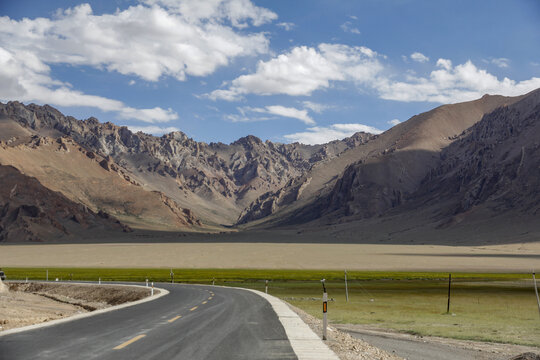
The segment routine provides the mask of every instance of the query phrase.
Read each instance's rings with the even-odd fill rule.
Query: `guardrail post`
[[[323,303],[323,333],[322,338],[323,340],[327,340],[327,304],[328,300],[327,293],[325,286],[325,279],[322,279],[321,281],[323,288],[323,299],[322,297]]]

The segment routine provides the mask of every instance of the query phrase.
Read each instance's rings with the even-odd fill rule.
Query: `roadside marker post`
[[[215,284],[215,278],[213,278],[212,281],[212,286],[216,285]]]
[[[539,313],[540,315],[540,300],[537,287],[535,276],[535,272],[533,270],[532,277],[533,275],[533,280],[535,291],[538,307]]]
[[[146,287],[148,287],[148,279],[146,279]]]
[[[170,271],[171,283],[174,283],[174,272],[173,274],[172,267]]]
[[[24,282],[28,283],[28,277],[26,277],[26,281]]]
[[[347,270],[344,271],[345,279],[345,284],[346,298],[346,302],[349,302],[348,286],[347,281]]]
[[[325,286],[325,279],[322,279],[321,281],[323,288],[323,331],[322,340],[327,340],[327,300],[328,302],[327,292]]]
[[[265,293],[268,294],[268,280],[265,280]]]
[[[155,295],[154,294],[154,284],[152,281],[151,286],[152,286],[151,289],[151,296]]]
[[[101,285],[101,278],[98,279],[98,284]]]
[[[448,296],[447,309],[447,315],[450,311],[450,306],[451,290],[451,274],[449,274],[448,292]]]

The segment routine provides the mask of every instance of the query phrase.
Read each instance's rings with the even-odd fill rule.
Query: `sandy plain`
[[[317,244],[295,243],[247,243],[243,242],[211,243],[200,243],[184,242],[180,243],[109,243],[87,244],[0,244],[0,267],[83,267],[152,268],[241,268],[274,269],[337,269],[360,270],[418,271],[525,272],[540,269],[540,242],[482,246],[410,245],[382,244]]]

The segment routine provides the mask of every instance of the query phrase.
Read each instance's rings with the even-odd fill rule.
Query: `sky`
[[[316,144],[343,138],[360,131],[379,133],[415,115],[443,104],[474,100],[486,94],[521,95],[540,87],[540,0],[350,0],[346,1],[297,0],[100,0],[83,2],[63,0],[0,0],[0,101],[47,104],[79,119],[91,117],[159,136],[172,131],[182,131],[197,141],[229,143],[249,134],[272,142]]]

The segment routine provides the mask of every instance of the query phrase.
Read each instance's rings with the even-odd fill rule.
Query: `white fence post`
[[[536,283],[535,274],[535,272],[532,273],[533,277],[533,280],[537,301],[539,312],[540,314],[540,300]]]
[[[346,298],[346,302],[349,302],[348,286],[347,281],[347,270],[344,271],[345,275],[345,284]]]

